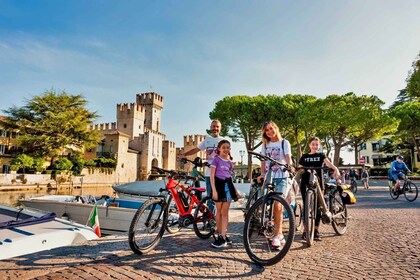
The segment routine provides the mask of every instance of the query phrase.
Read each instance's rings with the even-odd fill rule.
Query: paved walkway
[[[209,240],[199,240],[191,230],[184,230],[174,235],[166,235],[155,250],[144,256],[135,255],[129,248],[126,235],[109,236],[87,244],[74,247],[66,247],[0,262],[0,279],[202,279],[206,278],[219,279],[233,279],[237,278],[250,279],[420,279],[420,198],[413,202],[407,202],[403,196],[394,201],[390,197],[386,186],[373,186],[367,191],[359,188],[357,195],[357,204],[349,208],[349,212],[352,217],[348,231],[344,236],[336,236],[331,226],[321,225],[322,240],[310,248],[306,247],[298,233],[291,250],[281,262],[273,266],[262,268],[250,261],[242,245],[242,216],[240,210],[231,210],[231,222],[229,226],[234,244],[221,250],[212,248]]]

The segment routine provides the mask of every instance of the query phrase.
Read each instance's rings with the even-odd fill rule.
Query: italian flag
[[[95,204],[90,215],[89,220],[90,220],[91,226],[98,237],[101,237],[101,233],[99,221],[97,205]]]

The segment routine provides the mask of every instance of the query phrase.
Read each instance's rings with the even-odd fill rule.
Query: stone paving
[[[320,225],[322,240],[308,249],[297,232],[294,244],[285,258],[274,266],[260,267],[249,260],[242,243],[242,234],[243,218],[240,210],[232,209],[229,227],[234,244],[223,249],[215,249],[210,246],[211,240],[202,240],[195,236],[193,231],[187,229],[173,235],[166,234],[155,250],[143,256],[136,255],[130,250],[126,235],[109,236],[80,246],[61,248],[7,260],[0,262],[0,279],[202,279],[206,278],[217,279],[402,279],[420,279],[420,198],[410,204],[403,196],[396,200],[392,200],[382,180],[382,186],[374,186],[367,190],[360,189],[357,193],[357,204],[349,207],[349,213],[352,217],[347,233],[342,236],[337,236],[330,225]]]

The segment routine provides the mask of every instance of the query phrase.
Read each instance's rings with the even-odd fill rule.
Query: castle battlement
[[[117,111],[120,112],[124,112],[129,110],[132,111],[138,111],[143,112],[145,107],[140,104],[134,103],[119,103],[121,104],[117,104]]]
[[[165,140],[166,139],[166,135],[162,133],[152,129],[145,127],[144,129],[144,133],[147,134],[151,133],[154,134],[162,136],[164,138],[161,140]]]
[[[137,94],[136,97],[136,103],[143,105],[153,105],[154,107],[163,108],[163,96],[160,95],[154,92],[148,92],[150,93],[145,93]]]
[[[189,136],[184,136],[184,146],[197,146],[205,139],[206,135],[187,135]]]
[[[105,123],[93,124],[89,126],[89,129],[93,130],[104,131],[110,131],[117,130],[117,126],[116,122],[107,122],[109,123]]]

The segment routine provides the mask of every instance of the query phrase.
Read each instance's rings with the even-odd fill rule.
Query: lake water
[[[46,195],[92,195],[98,197],[104,195],[113,196],[114,192],[111,186],[102,186],[98,187],[93,187],[73,188],[73,189],[66,187],[59,189],[45,189],[35,190],[9,191],[0,191],[0,204],[3,204],[11,206],[18,206],[18,200],[23,198],[27,198]]]

